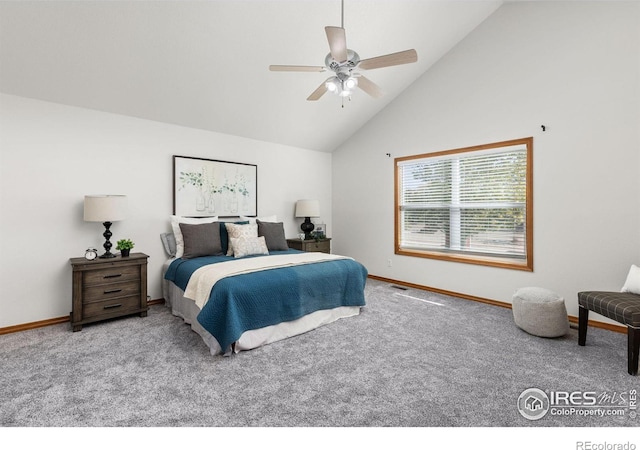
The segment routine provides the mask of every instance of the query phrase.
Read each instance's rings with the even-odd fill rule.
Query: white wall
[[[294,219],[294,201],[303,198],[319,198],[322,217],[317,220],[331,227],[331,154],[278,145],[209,132],[6,95],[0,95],[0,252],[2,256],[0,275],[0,328],[68,315],[71,309],[71,269],[68,258],[82,256],[89,245],[103,250],[103,224],[83,222],[83,198],[85,194],[124,194],[128,195],[129,217],[112,225],[113,243],[122,238],[130,238],[137,244],[134,250],[150,255],[148,286],[151,299],[161,298],[161,267],[166,258],[159,235],[170,230],[169,217],[172,213],[172,155],[191,156],[254,164],[258,165],[258,216],[275,215],[284,222],[287,237],[296,237],[301,219]]]
[[[632,263],[640,264],[640,29],[640,2],[518,2],[505,4],[390,105],[333,154],[333,249],[355,257],[367,266],[371,274],[510,303],[515,289],[525,286],[543,286],[564,295],[570,315],[578,315],[577,292],[581,290],[620,290]],[[394,255],[394,157],[451,149],[530,136],[534,136],[534,272],[520,271]]]

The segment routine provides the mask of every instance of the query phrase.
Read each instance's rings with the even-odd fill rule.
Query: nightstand
[[[81,331],[84,324],[105,320],[132,314],[139,314],[141,318],[147,316],[147,263],[148,255],[141,253],[133,253],[128,257],[100,258],[90,261],[82,257],[69,259],[73,269],[72,301],[71,324],[74,332]]]
[[[303,240],[298,238],[294,239],[287,239],[287,243],[290,248],[299,250],[307,252],[318,252],[331,253],[330,244],[331,238],[320,239],[316,241],[315,239]]]

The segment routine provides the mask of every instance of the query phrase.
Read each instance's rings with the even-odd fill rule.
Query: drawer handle
[[[104,309],[110,309],[117,308],[122,306],[122,304],[116,304],[112,305],[107,305],[102,308]]]
[[[120,277],[123,275],[121,274],[113,274],[109,275],[106,275],[102,277],[106,279],[109,278],[115,278]]]
[[[110,294],[120,292],[123,290],[121,289],[116,289],[112,290],[104,291],[104,294]]]

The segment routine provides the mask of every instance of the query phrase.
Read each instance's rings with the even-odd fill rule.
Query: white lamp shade
[[[125,195],[88,195],[84,197],[84,221],[97,222],[111,222],[123,220],[126,214],[127,204]]]
[[[318,200],[297,200],[296,205],[295,217],[320,217],[320,211],[319,204]]]

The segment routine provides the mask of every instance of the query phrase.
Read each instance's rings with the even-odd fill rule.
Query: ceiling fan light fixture
[[[344,86],[346,89],[350,90],[354,88],[358,85],[357,79],[354,77],[350,77],[344,81]]]
[[[330,79],[326,81],[325,85],[328,91],[331,92],[336,93],[340,90],[341,86],[341,84],[337,77],[331,77]]]

